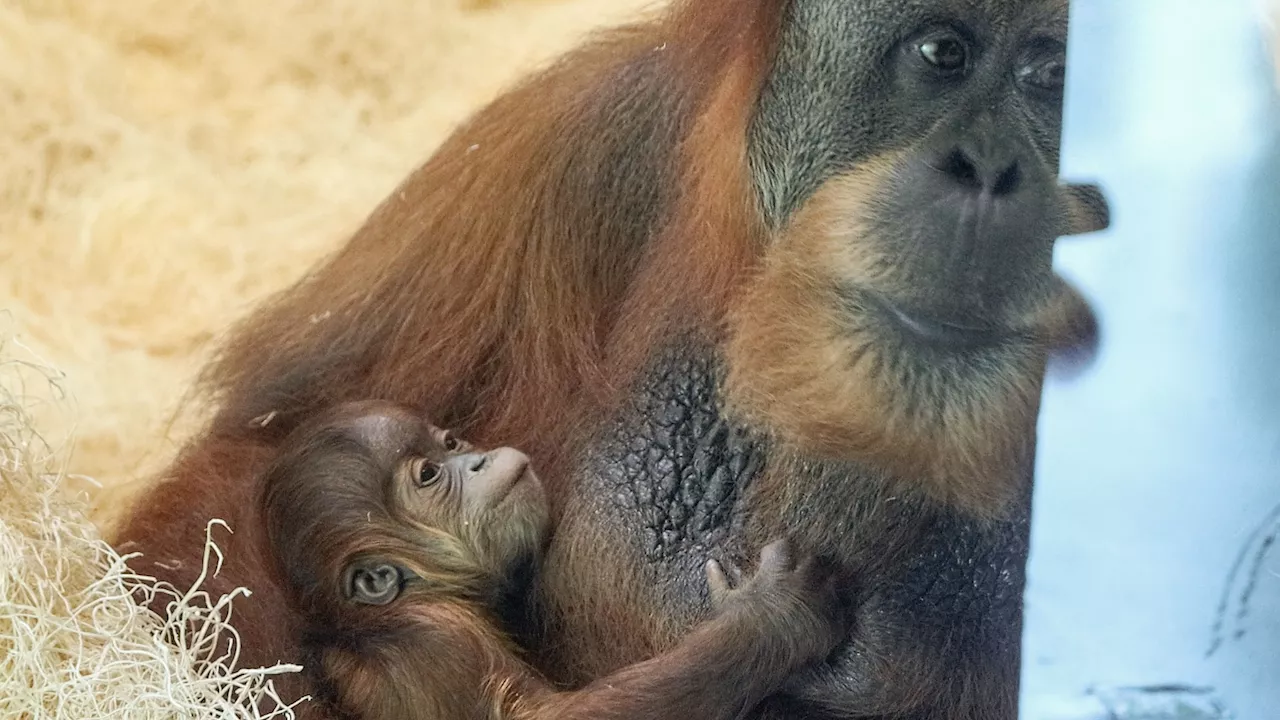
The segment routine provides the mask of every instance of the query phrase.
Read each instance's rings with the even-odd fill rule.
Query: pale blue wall
[[[1280,111],[1252,0],[1073,0],[1070,83],[1063,160],[1064,178],[1101,180],[1113,205],[1113,227],[1105,233],[1064,240],[1058,250],[1059,268],[1097,302],[1105,335],[1097,364],[1074,381],[1050,383],[1043,408],[1024,650],[1024,720],[1100,718],[1100,701],[1083,696],[1088,687],[1179,683],[1209,687],[1242,720],[1280,720],[1280,545],[1262,559],[1247,618],[1236,621],[1246,577],[1225,588],[1232,563],[1245,551],[1247,576],[1259,545],[1249,536],[1280,504],[1280,119]],[[1228,590],[1227,640],[1213,656],[1206,658],[1223,589]],[[1217,717],[1216,714],[1154,714],[1152,718]],[[1190,694],[1190,702],[1209,705],[1210,697]]]

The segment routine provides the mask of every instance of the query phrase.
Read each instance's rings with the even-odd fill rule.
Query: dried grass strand
[[[296,704],[286,704],[275,691],[272,678],[302,669],[293,665],[253,668],[238,668],[240,642],[231,622],[234,600],[249,593],[244,588],[216,598],[201,588],[205,579],[219,571],[223,557],[211,535],[215,526],[227,527],[218,519],[208,523],[202,574],[191,588],[183,590],[129,570],[127,560],[104,541],[87,516],[85,498],[68,494],[63,484],[72,442],[50,443],[29,416],[34,405],[66,409],[70,404],[61,386],[62,377],[14,337],[0,338],[0,717],[22,720],[215,718],[255,720],[293,717]]]

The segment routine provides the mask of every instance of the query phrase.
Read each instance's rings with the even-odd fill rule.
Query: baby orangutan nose
[[[487,454],[470,454],[463,457],[463,461],[469,473],[477,473],[483,471],[488,464],[489,458]]]
[[[469,491],[478,493],[486,498],[488,506],[496,505],[504,500],[511,491],[524,480],[533,475],[529,471],[530,460],[525,454],[513,448],[501,447],[486,453],[471,453],[451,458],[447,463],[454,464],[460,470]]]

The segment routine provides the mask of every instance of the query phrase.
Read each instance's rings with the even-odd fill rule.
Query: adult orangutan
[[[579,684],[672,647],[708,608],[702,565],[715,552],[747,565],[769,539],[787,535],[801,553],[828,555],[857,580],[855,626],[831,662],[768,701],[760,716],[1001,720],[1016,716],[1023,577],[1039,394],[1048,355],[1093,330],[1089,308],[1051,269],[1054,238],[1106,226],[1106,202],[1093,190],[1057,184],[1068,0],[688,0],[647,21],[600,36],[483,108],[381,205],[341,251],[243,321],[203,381],[220,408],[205,432],[190,443],[123,532],[167,580],[189,580],[162,565],[197,556],[205,517],[227,511],[284,433],[335,401],[376,397],[408,402],[481,443],[525,448],[546,480],[557,528],[537,592],[539,668],[566,683]],[[225,578],[266,589],[240,613],[254,652],[275,653],[290,621],[271,601],[277,581],[251,558],[223,570]]]

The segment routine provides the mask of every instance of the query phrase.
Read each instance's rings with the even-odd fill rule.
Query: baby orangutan
[[[667,652],[572,691],[556,691],[520,658],[515,644],[504,630],[504,617],[541,557],[549,532],[548,508],[541,484],[523,454],[509,447],[484,452],[433,426],[408,407],[378,401],[342,404],[294,431],[265,477],[263,503],[267,533],[285,582],[306,619],[307,664],[319,697],[335,715],[368,719],[496,720],[725,719],[740,717],[805,666],[823,660],[846,631],[830,575],[815,561],[793,562],[784,541],[765,546],[754,577],[732,584],[718,562],[707,562],[712,615]]]

